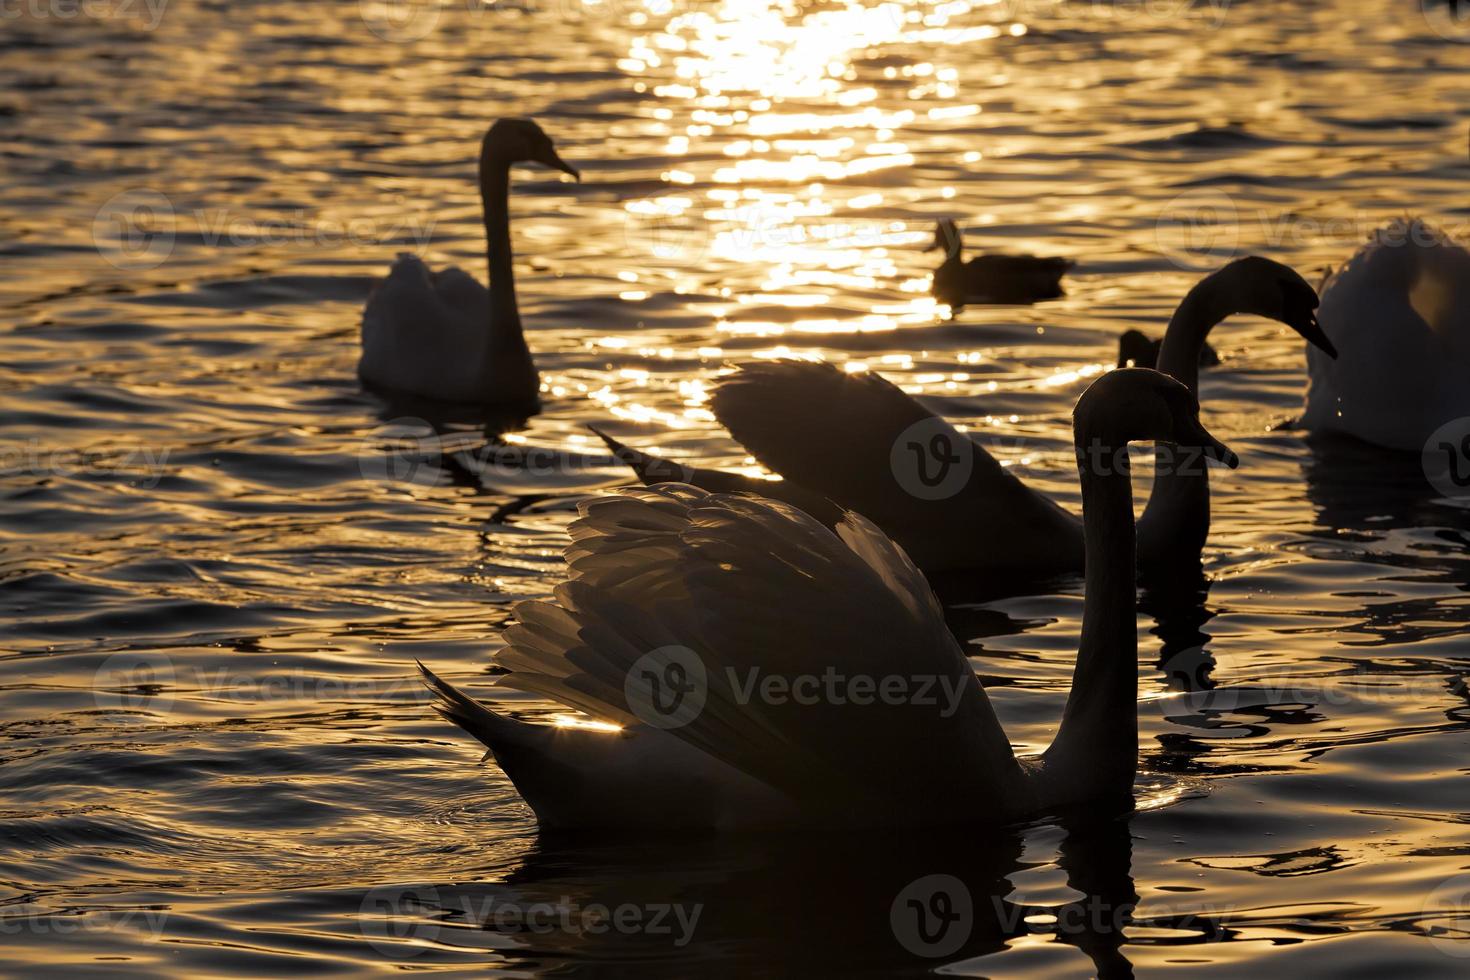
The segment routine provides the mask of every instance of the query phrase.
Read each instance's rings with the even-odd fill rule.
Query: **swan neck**
[[[509,162],[488,151],[480,159],[480,185],[486,238],[489,292],[489,313],[486,373],[501,390],[508,386],[507,378],[520,379],[529,372],[534,380],[534,374],[523,332],[515,289],[509,222]],[[497,390],[496,398],[505,398],[510,392]]]
[[[1188,292],[1173,314],[1165,331],[1157,363],[1158,370],[1170,375],[1198,394],[1198,367],[1200,355],[1212,329],[1229,315],[1219,302],[1219,281],[1215,273],[1199,282]]]
[[[1147,565],[1173,560],[1174,556],[1197,556],[1204,543],[1210,521],[1208,476],[1204,461],[1188,447],[1159,445],[1155,452],[1155,477],[1146,508],[1140,521],[1141,547]],[[1157,363],[1158,369],[1185,384],[1198,398],[1200,354],[1212,329],[1231,314],[1219,272],[1203,279],[1192,288],[1175,311],[1166,330]]]
[[[1131,793],[1137,753],[1136,542],[1132,506],[1131,481],[1126,444],[1116,447],[1078,434],[1078,458],[1082,492],[1085,551],[1085,596],[1079,653],[1068,698],[1057,737],[1045,754],[1045,768],[1051,778],[1053,802]]]

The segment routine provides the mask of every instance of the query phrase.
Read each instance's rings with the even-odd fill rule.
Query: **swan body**
[[[486,233],[489,289],[455,266],[435,272],[414,255],[400,254],[386,278],[371,292],[362,317],[359,376],[366,386],[434,401],[535,408],[539,397],[539,378],[524,336],[514,289],[508,214],[509,170],[517,162],[537,162],[580,178],[575,168],[563,161],[542,129],[529,119],[501,119],[489,128],[481,144],[479,178]]]
[[[784,478],[776,482],[681,466],[676,478],[718,490],[744,489],[784,499],[831,523],[833,505],[858,510],[895,539],[927,574],[976,573],[1036,580],[1083,571],[1084,539],[1082,520],[1012,475],[979,444],[889,382],[870,373],[849,374],[822,362],[776,361],[749,364],[717,384],[710,401],[715,416],[761,464]],[[1232,263],[1198,283],[1183,300],[1166,330],[1158,367],[1197,393],[1200,352],[1212,327],[1235,313],[1253,313],[1283,322],[1314,344],[1328,344],[1315,320],[1316,294],[1294,271],[1270,260],[1251,256]],[[1197,559],[1209,528],[1208,482],[1202,462],[1187,453],[1161,465],[1138,529],[1140,565],[1146,574]],[[956,480],[937,495],[919,486],[908,449],[934,447],[955,458]],[[602,436],[612,450],[646,482],[669,478],[670,464]],[[922,467],[940,462],[917,460]]]
[[[439,712],[484,743],[545,826],[588,828],[705,828],[899,826],[1007,822],[1044,809],[1090,800],[1129,797],[1136,768],[1137,730],[1133,522],[1128,466],[1094,467],[1082,447],[1100,446],[1112,456],[1137,439],[1168,439],[1205,447],[1232,466],[1233,456],[1200,427],[1195,399],[1184,386],[1154,371],[1125,370],[1106,375],[1084,393],[1074,414],[1088,553],[1085,610],[1073,686],[1055,742],[1039,759],[1019,761],[923,575],[895,543],[862,516],[847,511],[833,530],[785,502],[671,483],[584,502],[567,551],[568,577],[549,601],[520,602],[497,663],[510,671],[498,684],[548,697],[606,724],[566,727],[536,726],[504,717],[425,670]]]
[[[1470,415],[1470,252],[1424,221],[1404,219],[1378,231],[1323,287],[1321,325],[1342,355],[1333,361],[1308,351],[1309,383],[1299,427],[1317,433],[1342,433],[1382,447],[1419,452],[1440,425]]]
[[[454,266],[436,272],[411,253],[400,253],[385,279],[375,288],[364,311],[359,376],[368,384],[449,402],[472,403],[484,397],[489,389],[487,375],[488,351],[489,291],[470,274]]]
[[[935,239],[929,250],[943,250],[947,257],[933,275],[932,294],[957,312],[966,305],[999,304],[1025,304],[1064,296],[1060,280],[1073,265],[1072,261],[1062,258],[1019,255],[986,255],[966,260],[963,256],[962,234],[952,219],[942,219],[937,225]]]

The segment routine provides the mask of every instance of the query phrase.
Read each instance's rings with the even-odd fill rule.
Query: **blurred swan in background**
[[[967,304],[1025,304],[1064,296],[1060,280],[1074,264],[1071,260],[1053,257],[1042,258],[1024,255],[987,255],[965,260],[963,256],[963,239],[961,231],[953,220],[946,218],[938,222],[934,241],[929,250],[942,250],[947,257],[933,275],[932,295],[957,313]]]
[[[1317,433],[1343,433],[1382,447],[1420,452],[1431,435],[1446,422],[1470,416],[1470,252],[1439,230],[1419,219],[1402,219],[1382,229],[1323,285],[1321,325],[1342,355],[1334,361],[1308,351],[1309,384],[1299,427]]]
[[[486,238],[489,290],[457,266],[434,271],[413,254],[400,253],[387,276],[370,295],[363,314],[358,375],[367,386],[436,401],[526,408],[534,411],[539,401],[539,377],[524,337],[515,294],[509,226],[508,190],[511,165],[532,161],[581,179],[578,171],[559,157],[550,139],[533,120],[510,118],[496,121],[483,137],[478,167]]]
[[[1137,329],[1129,329],[1119,337],[1119,351],[1116,367],[1139,367],[1156,368],[1159,354],[1163,343],[1162,338],[1154,339]],[[1199,367],[1216,367],[1221,363],[1218,354],[1210,344],[1206,343],[1201,346],[1199,357]]]
[[[837,506],[862,512],[898,542],[927,574],[974,572],[1041,577],[1082,572],[1084,534],[1080,519],[1014,476],[976,442],[876,373],[846,373],[822,362],[776,361],[751,363],[718,383],[710,402],[715,416],[762,465],[784,477],[778,482],[688,467],[636,451],[599,431],[615,455],[630,465],[644,482],[678,480],[720,491],[743,489],[786,500],[831,524]],[[1317,293],[1289,267],[1258,256],[1234,261],[1196,284],[1181,302],[1167,328],[1158,367],[1197,393],[1200,352],[1212,327],[1236,313],[1251,313],[1282,322],[1314,344],[1332,349],[1316,322]],[[1163,459],[1139,527],[1140,566],[1146,571],[1197,560],[1210,524],[1208,478],[1196,454],[1165,451],[1175,463]],[[923,485],[941,473],[955,474],[938,486]]]
[[[1074,411],[1087,560],[1085,607],[1072,688],[1055,741],[1039,759],[1019,761],[924,577],[896,544],[863,517],[848,511],[833,531],[789,504],[749,495],[715,494],[677,483],[584,502],[567,551],[569,577],[547,601],[519,602],[497,663],[511,671],[498,682],[585,712],[596,721],[536,726],[498,714],[423,668],[441,713],[486,745],[545,827],[730,828],[770,826],[901,826],[1010,821],[1027,814],[1084,800],[1129,801],[1137,762],[1137,669],[1134,525],[1126,445],[1144,439],[1193,445],[1233,467],[1234,456],[1201,427],[1195,397],[1180,383],[1152,370],[1124,369],[1103,376],[1083,394]],[[842,678],[904,683],[904,694],[879,698],[842,685]],[[789,684],[790,696],[760,696],[772,676]],[[803,696],[802,677],[823,681]]]

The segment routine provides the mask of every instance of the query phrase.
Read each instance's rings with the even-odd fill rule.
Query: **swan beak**
[[[581,177],[579,170],[561,158],[554,149],[549,149],[545,156],[536,158],[538,162],[550,168],[561,171],[570,175],[580,183]]]
[[[1334,359],[1338,358],[1338,351],[1320,326],[1317,316],[1313,313],[1308,315],[1304,324],[1295,326],[1302,337]]]
[[[1201,428],[1202,438],[1200,442],[1201,450],[1206,458],[1213,459],[1231,469],[1236,469],[1239,464],[1239,458],[1234,452]]]

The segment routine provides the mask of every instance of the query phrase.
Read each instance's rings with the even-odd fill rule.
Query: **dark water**
[[[413,658],[485,697],[499,697],[486,670],[510,601],[550,590],[578,496],[622,479],[583,426],[592,421],[667,455],[750,469],[705,406],[706,388],[727,363],[790,352],[869,366],[991,436],[1008,463],[1074,506],[1067,413],[1128,325],[1156,332],[1190,282],[1231,254],[1260,251],[1317,278],[1381,223],[1410,211],[1457,230],[1464,224],[1470,33],[1448,7],[1425,15],[1409,2],[793,4],[538,0],[492,5],[118,1],[67,17],[56,3],[5,8],[1,102],[0,599],[5,611],[0,677],[0,959],[13,974],[339,975],[401,969],[560,976],[871,975],[1053,976],[1175,971],[1190,975],[1462,976],[1470,964],[1467,631],[1470,513],[1428,489],[1417,464],[1269,431],[1296,411],[1304,381],[1300,343],[1264,321],[1232,322],[1212,336],[1225,361],[1203,382],[1209,425],[1244,457],[1240,471],[1218,479],[1203,605],[1190,582],[1145,598],[1140,630],[1143,761],[1137,814],[926,838],[611,841],[545,838],[498,769],[428,710]],[[521,301],[547,387],[545,413],[488,455],[471,426],[443,441],[354,382],[358,315],[371,283],[400,249],[483,269],[472,155],[488,120],[534,114],[587,177],[580,186],[527,170],[512,200]],[[1068,690],[1081,604],[1075,582],[1048,596],[958,601],[950,612],[1019,747],[1044,748]],[[948,214],[970,229],[971,246],[1062,254],[1078,261],[1067,298],[1033,308],[974,308],[946,323],[925,292],[932,221]],[[894,924],[938,888],[965,905],[964,927],[931,944]]]

